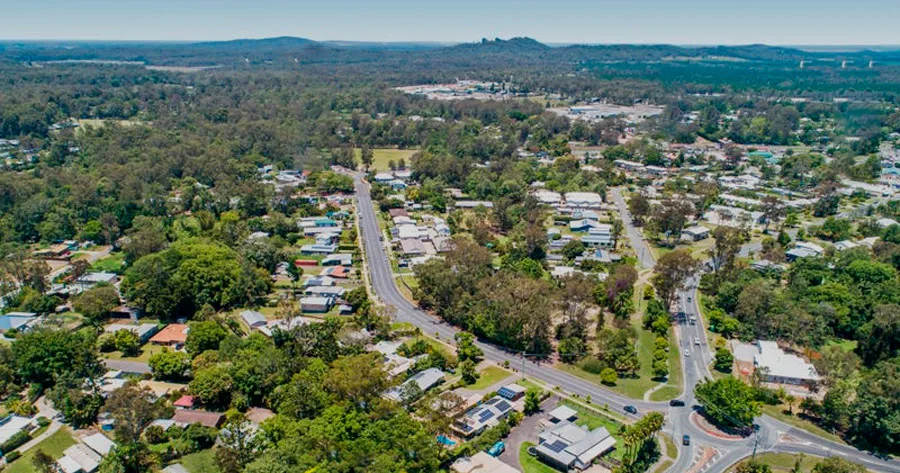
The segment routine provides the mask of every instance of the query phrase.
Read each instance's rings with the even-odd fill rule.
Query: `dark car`
[[[675,399],[669,401],[669,405],[672,407],[680,407],[685,406],[685,402],[681,400]]]
[[[689,435],[684,435],[682,441],[683,439],[683,445],[690,445],[690,442],[691,440]]]
[[[631,414],[637,414],[638,412],[637,408],[635,406],[631,405],[627,405],[625,406],[624,407],[624,411]]]

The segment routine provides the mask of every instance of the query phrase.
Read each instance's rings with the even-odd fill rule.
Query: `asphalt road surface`
[[[841,456],[877,471],[900,473],[898,461],[885,461],[869,454],[819,437],[787,425],[767,416],[761,416],[757,421],[760,428],[756,435],[734,441],[709,435],[689,420],[693,408],[693,389],[696,383],[711,376],[709,372],[712,356],[700,316],[695,277],[682,292],[679,303],[688,317],[695,316],[697,321],[692,325],[687,318],[676,325],[676,334],[681,343],[685,390],[680,399],[685,401],[686,407],[669,407],[668,403],[633,400],[567,373],[553,368],[549,363],[536,361],[518,354],[479,340],[476,344],[483,350],[485,359],[498,363],[509,362],[510,366],[524,370],[525,376],[534,378],[572,394],[591,397],[594,404],[607,404],[613,410],[624,413],[624,406],[633,404],[639,411],[639,416],[650,411],[660,411],[667,415],[666,431],[672,435],[679,447],[678,460],[667,472],[680,473],[692,469],[695,458],[695,449],[704,446],[716,449],[719,454],[702,465],[695,465],[705,473],[722,473],[736,462],[756,452],[766,451],[810,454],[824,456]],[[411,323],[426,333],[452,344],[458,330],[417,308],[398,291],[387,254],[385,236],[379,228],[368,184],[361,173],[339,170],[354,177],[360,229],[372,289],[381,302],[396,307],[395,321]],[[655,261],[639,230],[633,224],[619,188],[611,190],[613,200],[620,213],[626,232],[643,268],[652,268]],[[680,440],[685,433],[692,437],[691,445],[685,447]],[[792,440],[788,443],[782,437],[788,437]]]

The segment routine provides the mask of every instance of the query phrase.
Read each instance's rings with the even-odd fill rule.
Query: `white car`
[[[701,343],[699,337],[694,337],[694,344],[699,346]]]

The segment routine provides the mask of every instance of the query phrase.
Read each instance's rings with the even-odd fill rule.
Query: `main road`
[[[693,357],[683,356],[685,391],[682,397],[687,407],[669,407],[667,403],[634,400],[554,368],[549,363],[541,362],[481,341],[476,342],[487,360],[524,369],[523,376],[527,375],[566,392],[584,397],[590,396],[594,404],[607,406],[623,414],[625,405],[634,405],[641,413],[660,411],[667,414],[666,430],[678,441],[686,433],[696,440],[690,446],[680,445],[678,460],[667,472],[678,473],[701,469],[705,473],[721,473],[734,463],[751,454],[755,448],[759,451],[799,452],[824,456],[839,455],[863,464],[868,468],[891,473],[900,473],[900,466],[894,461],[887,462],[837,443],[828,441],[765,416],[760,419],[759,437],[732,441],[709,435],[690,421],[693,401],[693,387],[700,380],[711,376],[708,369],[711,357],[702,324],[699,320],[696,326],[684,323],[676,326],[676,335],[688,349],[683,354],[694,353]],[[365,250],[367,269],[372,290],[381,302],[396,309],[395,320],[409,323],[453,345],[457,329],[424,312],[409,301],[398,290],[371,198],[369,185],[363,174],[342,170],[354,179],[355,191],[361,238]],[[644,268],[651,268],[655,262],[639,231],[632,223],[619,189],[612,189],[612,196],[621,216],[628,236]],[[683,291],[680,303],[686,308],[685,312],[700,314],[697,304],[696,279]],[[718,451],[716,459],[694,466],[695,447],[698,443]],[[797,441],[789,443],[781,442],[780,435],[787,435]],[[701,345],[690,345],[693,337],[700,337]]]
[[[704,473],[722,473],[736,462],[757,452],[771,452],[802,453],[826,457],[836,455],[861,464],[872,470],[891,472],[900,472],[900,465],[895,461],[885,461],[851,447],[828,440],[764,415],[757,418],[758,431],[750,438],[735,440],[715,437],[700,429],[691,420],[692,408],[670,409],[665,429],[678,441],[685,435],[689,435],[694,439],[689,446],[679,442],[679,454],[675,464],[667,471],[677,473],[691,470],[696,458],[702,458],[702,452],[695,448],[701,446],[715,449],[717,454],[702,466]],[[680,398],[688,407],[694,404],[694,389],[697,383],[712,378],[709,368],[714,358],[710,348],[699,305],[699,275],[690,279],[680,293],[677,304],[679,311],[685,315],[678,318],[675,325],[676,337],[679,342],[684,376],[684,392]],[[612,188],[610,194],[622,221],[626,234],[642,268],[649,269],[655,265],[655,259],[640,231],[635,225],[628,210],[620,188]],[[757,243],[748,243],[741,248],[740,255],[745,258],[762,247]]]

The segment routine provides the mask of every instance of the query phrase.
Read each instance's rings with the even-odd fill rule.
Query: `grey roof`
[[[444,373],[440,369],[434,368],[428,368],[412,376],[399,386],[390,389],[384,396],[398,401],[402,395],[404,387],[413,383],[417,385],[423,393],[433,387],[442,381],[444,377]]]
[[[243,321],[251,328],[261,326],[266,324],[267,320],[265,316],[261,313],[257,311],[246,310],[242,311],[240,315]]]
[[[535,448],[539,455],[550,459],[562,465],[571,466],[577,462],[581,466],[588,465],[597,457],[615,445],[615,440],[605,428],[601,427],[592,431],[568,422],[564,422],[551,430],[543,432],[539,435],[540,444]]]

